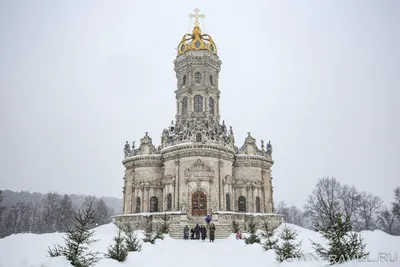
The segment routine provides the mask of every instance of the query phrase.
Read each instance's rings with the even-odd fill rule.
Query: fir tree
[[[129,252],[141,251],[142,246],[139,239],[137,237],[133,230],[132,226],[130,225],[129,225],[125,228],[125,232],[126,238],[125,240],[127,249]]]
[[[318,224],[315,229],[322,234],[328,242],[328,247],[326,248],[319,244],[312,242],[315,250],[317,254],[326,260],[331,264],[340,263],[350,260],[365,258],[369,254],[364,251],[366,245],[360,235],[355,232],[351,232],[352,228],[349,216],[344,216],[340,213],[336,213],[328,224]]]
[[[110,258],[116,260],[120,262],[124,262],[126,259],[128,255],[128,251],[126,246],[125,245],[125,238],[121,235],[121,231],[119,229],[118,234],[116,237],[114,237],[115,244],[111,246],[108,248],[108,252],[105,256],[108,258]]]
[[[160,224],[156,233],[156,239],[163,239],[164,234],[168,234],[169,232],[169,224],[168,222],[170,218],[169,217],[165,212],[164,215],[161,217],[162,223]]]
[[[232,223],[232,229],[233,233],[236,233],[240,231],[240,227],[238,222],[235,220],[233,220]]]
[[[93,252],[89,250],[88,245],[98,241],[93,239],[94,231],[90,231],[90,227],[96,219],[96,214],[94,209],[92,203],[89,203],[87,207],[84,211],[79,210],[75,215],[74,220],[73,226],[68,229],[64,238],[65,242],[65,246],[56,245],[53,249],[49,248],[48,253],[50,257],[55,257],[63,255],[70,261],[73,266],[78,267],[88,267],[92,266],[99,261],[98,252]]]
[[[253,217],[251,217],[249,224],[248,224],[250,236],[249,237],[245,237],[244,240],[246,244],[250,244],[259,243],[261,242],[259,235],[257,234],[256,225],[254,222]]]
[[[148,242],[152,244],[155,244],[155,240],[157,239],[157,234],[153,232],[152,217],[151,215],[147,220],[145,226],[145,237],[143,238],[143,242]]]
[[[297,232],[291,227],[285,224],[279,236],[282,241],[282,243],[278,245],[275,246],[276,259],[280,262],[282,262],[287,259],[300,258],[302,255],[300,248],[301,243],[295,243],[295,240],[297,236]]]
[[[274,235],[274,230],[277,228],[273,228],[269,225],[268,221],[264,221],[263,226],[263,231],[261,235],[262,238],[265,239],[263,246],[263,248],[267,251],[271,249],[275,249],[276,246],[278,241],[277,239],[273,237]]]

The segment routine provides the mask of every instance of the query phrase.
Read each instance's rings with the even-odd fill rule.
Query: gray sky
[[[227,125],[232,125],[238,146],[242,145],[248,131],[258,140],[271,140],[273,146],[275,199],[301,206],[319,178],[334,175],[339,181],[380,196],[388,204],[393,198],[393,187],[400,185],[398,162],[400,147],[400,92],[400,1],[264,1],[183,1],[97,1],[0,1],[0,124],[0,188],[46,192],[50,190],[66,193],[81,193],[122,197],[123,173],[123,146],[126,140],[139,142],[147,130],[156,145],[160,144],[161,131],[174,119],[176,82],[173,67],[177,46],[183,34],[190,31],[188,14],[197,7],[206,15],[203,30],[211,34],[219,49],[219,56],[223,63],[220,75],[221,113]]]

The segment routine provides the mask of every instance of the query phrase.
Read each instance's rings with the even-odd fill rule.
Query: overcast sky
[[[237,146],[242,146],[248,131],[259,141],[270,140],[273,146],[275,201],[283,200],[301,206],[320,177],[334,176],[341,182],[378,195],[388,204],[393,198],[393,188],[400,185],[399,167],[400,139],[400,1],[228,1],[106,1],[50,1],[0,1],[0,189],[25,190],[44,192],[77,193],[122,197],[123,175],[123,146],[126,140],[139,142],[147,130],[158,147],[162,129],[169,126],[175,115],[175,95],[176,84],[173,62],[176,56],[176,47],[184,34],[191,30],[188,14],[197,6],[206,15],[202,29],[212,36],[218,47],[218,53],[223,63],[220,75],[221,115],[227,125],[233,125]]]

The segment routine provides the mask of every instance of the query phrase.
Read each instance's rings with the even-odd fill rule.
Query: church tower
[[[193,226],[204,221],[204,216],[211,215],[219,230],[220,237],[229,236],[232,219],[239,222],[243,230],[250,219],[261,220],[268,219],[274,224],[279,224],[282,217],[273,214],[273,192],[271,170],[273,163],[271,142],[266,145],[261,140],[261,149],[257,145],[256,139],[249,132],[242,146],[236,147],[232,126],[227,127],[221,118],[219,102],[220,98],[219,77],[221,65],[216,44],[209,34],[203,33],[199,23],[199,18],[204,18],[197,8],[194,14],[188,15],[195,20],[193,30],[183,36],[177,47],[177,54],[174,65],[177,81],[177,87],[175,91],[176,107],[175,119],[168,127],[163,129],[161,136],[161,145],[156,147],[147,132],[136,149],[134,141],[131,148],[127,141],[124,148],[125,158],[122,163],[125,167],[123,210],[123,215],[115,216],[118,224],[130,223],[139,228],[148,221],[150,214],[155,222],[161,221],[161,214],[167,212],[171,217],[172,237],[181,236],[183,224]]]
[[[198,9],[190,16],[195,18],[193,31],[183,36],[177,48],[177,57],[174,62],[177,81],[177,90],[175,91],[176,105],[176,110],[175,123],[172,123],[168,131],[173,131],[178,137],[172,144],[164,134],[162,141],[162,148],[179,143],[186,142],[209,143],[219,143],[225,145],[229,145],[233,150],[234,141],[232,128],[228,129],[224,121],[220,121],[220,114],[219,101],[220,97],[219,84],[219,74],[221,67],[221,62],[217,54],[217,47],[210,35],[202,33],[198,19],[205,16],[200,14]]]
[[[202,34],[200,26],[196,25],[193,30],[192,34],[186,34],[182,39],[178,47],[178,54],[177,58],[174,62],[177,80],[177,90],[175,91],[177,102],[177,112],[176,121],[179,123],[184,123],[192,120],[193,117],[200,117],[209,119],[218,122],[220,118],[219,109],[219,94],[218,79],[221,63],[217,55],[216,45],[208,34]]]

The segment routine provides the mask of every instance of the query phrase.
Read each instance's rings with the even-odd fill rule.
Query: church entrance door
[[[206,216],[207,214],[207,197],[203,192],[199,191],[198,191],[192,194],[192,215],[195,216]]]

